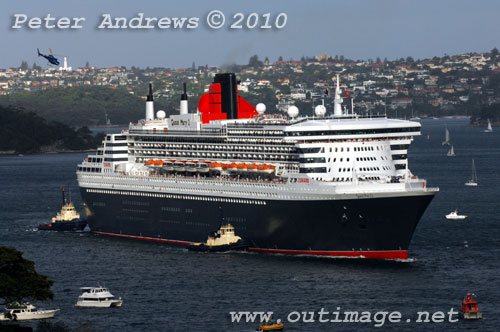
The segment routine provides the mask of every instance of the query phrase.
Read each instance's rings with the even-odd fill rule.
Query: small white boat
[[[15,303],[7,306],[6,311],[0,317],[0,321],[19,321],[30,320],[45,319],[54,317],[55,313],[59,311],[59,309],[47,310],[37,310],[35,306],[27,302],[22,304],[18,303]]]
[[[489,133],[493,132],[492,126],[490,121],[488,118],[488,122],[487,129],[486,129],[482,132]]]
[[[465,183],[466,186],[478,186],[477,176],[475,166],[474,160],[472,160],[472,178]]]
[[[455,156],[455,154],[453,146],[453,144],[447,154],[448,157]]]
[[[460,215],[458,214],[458,210],[456,210],[450,213],[451,214],[446,215],[446,219],[453,220],[463,220],[469,217],[465,215]]]
[[[98,287],[84,287],[80,288],[81,294],[78,299],[76,306],[81,307],[107,307],[105,308],[114,307],[122,307],[123,301],[120,296],[117,300],[111,293],[110,293],[108,289],[100,286]]]

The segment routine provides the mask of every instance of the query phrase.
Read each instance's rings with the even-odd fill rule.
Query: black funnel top
[[[183,83],[183,94],[181,96],[181,100],[185,100],[189,99],[187,97],[186,87],[186,83]]]
[[[153,101],[153,94],[152,89],[152,85],[150,82],[149,87],[149,93],[147,97],[147,101]]]
[[[214,78],[214,83],[220,83],[221,87],[221,106],[222,112],[227,114],[227,119],[237,119],[238,117],[237,87],[237,83],[236,78],[234,73],[223,73],[219,74],[216,74]]]

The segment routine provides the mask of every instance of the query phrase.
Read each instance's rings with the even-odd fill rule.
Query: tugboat
[[[55,313],[59,311],[59,309],[49,310],[37,310],[35,306],[27,302],[22,304],[17,302],[7,306],[5,313],[2,315],[0,315],[0,321],[21,321],[28,320],[45,319],[54,317]]]
[[[39,224],[38,228],[39,230],[60,231],[83,231],[87,225],[87,220],[80,218],[79,212],[78,214],[75,208],[71,202],[67,202],[65,195],[64,187],[62,187],[62,206],[61,211],[57,213],[56,217],[53,217],[51,223],[45,224]]]
[[[463,299],[461,307],[461,314],[464,319],[473,320],[482,318],[482,314],[479,310],[477,301],[472,298],[472,296],[471,292],[468,292],[466,298]]]
[[[209,235],[207,241],[204,243],[194,243],[188,246],[188,250],[195,251],[221,252],[233,250],[247,250],[250,246],[252,244],[247,241],[242,240],[239,236],[235,235],[235,229],[231,224],[227,224],[220,227],[220,229],[212,235]]]
[[[277,321],[270,319],[265,322],[266,323],[261,324],[259,329],[257,330],[260,331],[280,331],[284,329],[284,325],[279,318]]]

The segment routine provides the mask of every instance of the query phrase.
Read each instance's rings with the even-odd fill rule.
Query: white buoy
[[[298,116],[299,115],[299,111],[298,107],[297,107],[293,105],[289,107],[287,111],[288,115],[292,118],[294,118]]]
[[[317,105],[315,108],[315,115],[319,117],[323,117],[326,113],[326,107],[323,105]]]
[[[261,115],[264,114],[266,110],[266,105],[262,103],[258,103],[256,106],[256,110],[260,116]]]

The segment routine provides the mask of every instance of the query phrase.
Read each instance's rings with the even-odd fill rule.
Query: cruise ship
[[[88,155],[77,167],[78,183],[91,230],[96,234],[185,245],[204,241],[208,235],[229,222],[238,236],[252,243],[248,251],[279,254],[386,259],[407,259],[409,246],[415,229],[425,210],[438,190],[410,172],[407,153],[414,136],[420,135],[421,123],[378,116],[362,116],[342,105],[344,92],[338,78],[335,86],[333,112],[327,114],[324,104],[317,105],[313,117],[300,116],[297,106],[290,106],[286,113],[268,114],[264,104],[251,105],[238,94],[238,84],[234,73],[216,74],[208,90],[199,100],[196,113],[189,113],[185,83],[178,113],[167,117],[164,111],[155,112],[151,85],[145,108],[145,118],[130,124],[128,129],[116,134],[108,134],[95,154]]]

